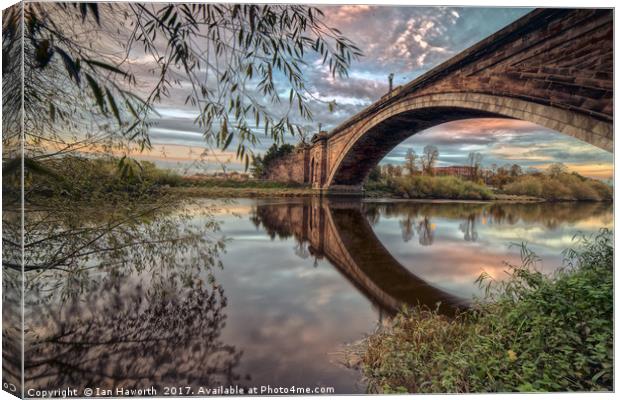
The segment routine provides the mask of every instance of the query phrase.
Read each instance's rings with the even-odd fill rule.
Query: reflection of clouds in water
[[[395,250],[398,246],[390,245],[386,242],[383,242],[397,259],[413,273],[419,276],[431,284],[460,296],[468,297],[479,292],[474,284],[475,279],[483,272],[487,272],[493,278],[502,278],[507,267],[501,262],[506,261],[516,263],[519,259],[517,248],[511,251],[505,245],[488,251],[483,247],[475,244],[465,249],[453,242],[443,243],[436,241],[435,245],[428,247],[421,246],[415,249],[403,249]]]
[[[572,244],[572,235],[577,232],[592,233],[602,226],[613,226],[611,206],[602,204],[537,204],[519,205],[401,202],[376,205],[351,201],[329,208],[326,200],[246,200],[196,202],[187,223],[173,218],[171,227],[195,231],[193,251],[176,253],[169,244],[136,253],[132,260],[168,260],[179,268],[156,269],[135,277],[145,287],[161,287],[162,304],[168,304],[184,285],[209,282],[207,271],[188,267],[212,259],[204,238],[223,236],[229,238],[223,258],[224,269],[215,271],[216,281],[226,294],[226,324],[221,333],[222,342],[233,347],[232,362],[240,362],[238,373],[251,375],[251,384],[320,385],[334,386],[339,393],[364,391],[356,385],[357,373],[332,364],[328,355],[336,351],[341,344],[355,340],[372,330],[380,316],[377,307],[390,307],[391,299],[411,303],[441,296],[442,302],[449,297],[437,288],[460,296],[480,294],[473,282],[483,271],[500,280],[508,269],[502,261],[519,264],[519,249],[508,244],[527,241],[531,249],[543,258],[542,268],[546,273],[561,264],[560,251]],[[214,233],[205,223],[210,219],[203,208],[209,205],[216,205],[216,219],[222,221],[221,231]],[[202,339],[197,329],[174,335],[190,344]],[[128,286],[117,297],[126,300],[136,294]],[[167,314],[172,322],[180,314],[177,307]],[[363,209],[374,223],[373,228],[364,222]],[[92,305],[102,307],[107,303],[95,298]],[[148,337],[157,330],[149,327],[142,332]],[[171,230],[163,229],[160,235],[169,238]],[[133,346],[122,344],[120,354]],[[107,311],[92,314],[107,316],[114,314]],[[102,321],[100,329],[108,329],[107,321]],[[160,218],[156,226],[167,227]],[[157,301],[146,301],[149,306],[158,305]],[[204,369],[194,368],[192,373],[202,373]],[[37,333],[48,333],[41,325]],[[139,363],[128,363],[126,368],[132,368]],[[191,297],[201,301],[208,296]],[[238,360],[236,350],[244,351]],[[169,331],[164,328],[162,340]],[[177,279],[178,286],[169,287]]]
[[[574,228],[592,231],[595,231],[602,227],[612,229],[614,224],[613,217],[613,213],[610,212],[609,214],[599,217],[592,217],[580,220],[576,222],[573,226]]]
[[[317,239],[312,243],[316,248],[306,248],[305,258],[300,256],[300,237],[305,235],[302,221],[312,221],[309,215],[317,210],[308,205],[304,210],[301,200],[279,200],[259,199],[237,201],[219,213],[217,218],[223,221],[221,234],[231,238],[223,260],[225,268],[216,275],[228,294],[228,322],[223,334],[227,341],[245,351],[240,370],[252,374],[252,382],[274,382],[291,384],[324,383],[335,386],[340,391],[356,392],[364,388],[354,389],[355,375],[330,363],[328,354],[335,351],[338,345],[357,339],[373,329],[378,317],[368,293],[361,291],[325,259],[314,260],[316,255],[324,254]],[[579,226],[591,226],[593,231],[599,222],[610,221],[611,208],[589,205],[517,205],[503,206],[488,204],[427,204],[405,203],[397,205],[389,203],[378,206],[367,204],[367,217],[376,223],[371,228],[381,242],[399,262],[413,273],[430,284],[453,294],[470,297],[481,293],[473,283],[483,271],[500,280],[508,268],[502,261],[519,264],[519,247],[508,247],[511,242],[519,243],[527,239],[533,249],[544,258],[543,271],[550,271],[561,263],[560,250],[564,250],[566,241]],[[356,225],[355,215],[323,209],[333,217],[340,215],[340,238]],[[362,248],[348,248],[354,255],[374,246],[370,243]],[[368,236],[352,234],[350,238],[373,239]],[[326,244],[334,238],[322,237]]]
[[[327,355],[335,350],[339,344],[355,340],[373,328],[378,316],[365,298],[325,260],[319,260],[315,269],[313,257],[303,259],[295,255],[294,238],[270,240],[261,227],[259,233],[268,241],[258,242],[252,239],[256,234],[257,229],[247,218],[241,220],[224,216],[223,234],[234,237],[227,247],[227,253],[223,259],[225,269],[216,275],[229,295],[227,326],[222,334],[229,342],[237,344],[244,352],[241,369],[252,375],[252,382],[270,382],[280,384],[312,385],[321,383],[335,386],[338,391],[356,392],[364,388],[353,390],[351,385],[358,380],[355,371],[346,370],[330,362]],[[342,321],[346,321],[346,330],[342,325]]]
[[[437,204],[430,206],[413,203],[377,207],[380,215],[373,229],[381,241],[398,260],[412,272],[433,285],[460,296],[469,296],[482,293],[473,283],[483,270],[495,279],[505,278],[508,267],[503,262],[520,265],[520,244],[524,243],[542,259],[536,267],[548,274],[562,264],[562,250],[576,245],[574,235],[580,233],[588,235],[593,234],[603,227],[613,228],[613,213],[610,205],[582,203],[566,204],[490,205]],[[403,240],[403,221],[411,221],[414,226],[427,215],[435,226],[433,244],[429,247],[416,240]]]

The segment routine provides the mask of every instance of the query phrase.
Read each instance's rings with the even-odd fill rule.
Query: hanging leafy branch
[[[236,155],[248,164],[251,159],[251,147],[259,141],[258,135],[264,133],[279,143],[285,134],[302,134],[302,128],[294,121],[312,119],[312,114],[308,104],[310,97],[305,85],[303,67],[310,61],[320,60],[334,77],[345,78],[352,61],[362,55],[361,51],[339,31],[324,24],[322,11],[316,8],[297,5],[279,5],[103,3],[24,3],[24,19],[25,84],[24,98],[29,138],[33,143],[49,140],[64,142],[62,133],[70,127],[76,132],[93,124],[86,140],[75,140],[66,146],[67,152],[100,140],[114,146],[116,140],[137,144],[143,149],[151,146],[148,134],[149,117],[154,111],[154,106],[179,88],[186,91],[185,103],[195,107],[198,116],[195,122],[201,129],[207,144],[226,150],[236,141]],[[21,36],[19,7],[13,7],[3,26],[3,52],[10,52]],[[138,78],[145,72],[138,60],[146,60],[155,80]]]
[[[134,14],[134,32],[129,41],[143,44],[146,53],[156,57],[161,77],[160,84],[153,92],[150,100],[158,100],[169,91],[175,81],[189,81],[191,89],[184,102],[197,107],[199,112],[196,122],[202,129],[206,140],[225,150],[231,145],[233,138],[237,139],[237,156],[244,159],[247,164],[251,158],[245,143],[255,145],[260,128],[276,142],[280,142],[285,133],[301,133],[301,127],[293,122],[293,111],[304,119],[312,119],[302,68],[311,52],[321,58],[333,76],[345,77],[352,59],[361,56],[361,51],[336,29],[326,27],[321,20],[323,13],[317,9],[305,6],[186,4],[171,4],[160,6],[134,4],[129,6]],[[272,112],[273,105],[281,105],[286,98],[289,104],[277,107],[284,112]],[[283,78],[288,88],[278,87],[278,78]],[[157,45],[158,41],[166,43],[164,51]]]

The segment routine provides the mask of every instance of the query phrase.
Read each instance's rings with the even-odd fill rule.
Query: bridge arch
[[[286,160],[289,164],[302,165],[303,176],[312,168],[310,183],[313,188],[330,193],[360,193],[362,183],[369,172],[390,150],[410,136],[427,128],[455,120],[486,117],[520,119],[569,135],[611,152],[613,147],[613,11],[609,9],[537,9],[408,83],[395,89],[329,132],[320,132],[313,137],[311,144],[303,148],[295,160]],[[301,178],[291,178],[291,174],[275,173],[271,177],[277,180],[295,180],[301,182]],[[310,166],[305,156],[315,158]]]
[[[341,148],[334,153],[337,157],[331,158],[326,188],[350,188],[357,190],[373,167],[397,145],[411,136],[430,127],[457,120],[476,118],[506,118],[524,120],[568,135],[609,151],[613,149],[613,125],[568,109],[556,107],[521,98],[474,92],[459,92],[455,91],[418,96],[405,97],[390,104],[366,120],[340,132],[330,138],[330,143]],[[338,146],[339,136],[343,139]]]

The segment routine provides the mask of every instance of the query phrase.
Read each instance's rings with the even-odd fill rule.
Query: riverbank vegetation
[[[318,194],[313,189],[300,187],[301,188],[287,187],[220,187],[216,186],[210,187],[192,186],[194,187],[178,187],[168,190],[171,192],[183,198],[195,197],[216,198],[247,198],[270,197],[289,197],[312,196]]]
[[[23,185],[29,199],[58,197],[64,201],[72,201],[83,203],[104,200],[108,202],[121,199],[156,198],[164,194],[164,188],[183,185],[183,178],[173,171],[158,168],[154,163],[146,161],[139,162],[133,159],[108,157],[102,158],[90,158],[73,155],[69,155],[59,158],[45,159],[41,161],[25,159],[26,172]],[[8,173],[19,167],[19,163],[3,165],[3,172]],[[7,185],[2,189],[8,189]]]
[[[395,196],[400,198],[419,199],[442,199],[465,200],[489,200],[493,198],[493,192],[487,187],[483,185],[468,181],[452,176],[438,176],[409,175],[405,176],[389,177],[384,180],[368,182],[365,187],[372,195],[380,195]]]
[[[252,179],[246,175],[234,173],[225,176],[207,175],[184,176],[172,170],[160,168],[152,162],[123,158],[108,157],[102,158],[90,158],[79,156],[66,156],[61,158],[38,161],[26,160],[27,169],[25,187],[29,200],[44,199],[48,202],[55,198],[64,204],[75,202],[78,207],[87,207],[102,201],[109,203],[120,203],[137,200],[151,202],[156,202],[165,197],[209,197],[213,198],[238,197],[309,196],[317,193],[304,185],[293,183],[282,183],[268,180]],[[19,166],[19,162],[14,165],[4,165],[4,172],[8,173]]]
[[[295,148],[293,145],[285,143],[279,146],[275,143],[267,149],[264,155],[256,155],[252,157],[251,170],[252,175],[256,178],[264,178],[268,171],[276,162],[289,155],[292,154]]]
[[[565,251],[565,266],[552,275],[546,275],[536,270],[537,257],[524,246],[522,250],[522,266],[510,266],[506,280],[496,282],[483,275],[478,280],[486,289],[486,295],[470,309],[450,319],[430,309],[416,308],[405,310],[395,317],[390,327],[369,337],[363,344],[362,361],[363,371],[373,392],[425,392],[432,393],[463,392],[606,391],[613,390],[613,234],[607,230],[601,230],[597,237],[580,239],[576,249]]]
[[[584,177],[576,173],[569,173],[563,172],[556,175],[544,174],[533,174],[520,176],[504,187],[503,192],[507,194],[537,197],[552,201],[609,201],[613,200],[613,192],[612,188],[604,183],[597,180]]]
[[[316,194],[307,185],[291,182],[287,183],[253,178],[246,174],[234,173],[214,175],[202,175],[184,176],[172,170],[160,168],[153,162],[111,157],[94,158],[73,155],[39,162],[25,161],[28,171],[26,185],[28,193],[49,195],[55,193],[63,197],[82,201],[105,197],[160,195],[171,193],[190,196],[225,197],[302,196]],[[500,190],[492,188],[481,181],[473,181],[457,176],[410,175],[396,174],[385,168],[385,172],[373,172],[365,187],[366,197],[392,197],[414,199],[487,200],[536,200],[565,201],[577,200],[596,201],[611,201],[613,194],[611,187],[599,181],[563,171],[553,173],[534,173],[519,175]],[[5,172],[13,167],[5,165]]]
[[[481,156],[477,153],[470,153],[470,165],[436,168],[432,162],[424,161],[433,157],[422,155],[421,168],[417,167],[415,152],[411,150],[406,153],[404,167],[390,164],[375,167],[368,176],[365,187],[371,197],[384,197],[468,200],[488,200],[492,199],[505,200],[590,201],[613,201],[613,188],[601,181],[583,176],[575,172],[569,172],[562,163],[551,164],[545,171],[531,170],[525,171],[517,164],[485,169],[480,166]],[[435,149],[430,153],[435,154]]]

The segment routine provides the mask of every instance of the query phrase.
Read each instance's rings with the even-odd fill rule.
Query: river
[[[592,235],[602,227],[614,228],[611,203],[537,203],[517,204],[302,198],[197,200],[180,219],[145,221],[144,226],[132,227],[132,235],[148,236],[150,244],[132,253],[113,254],[103,260],[107,266],[119,259],[121,267],[94,269],[89,281],[79,281],[82,276],[71,276],[79,290],[67,290],[69,278],[55,284],[55,295],[43,301],[41,297],[57,274],[32,287],[31,305],[27,317],[27,387],[54,388],[64,385],[89,385],[103,388],[177,385],[204,386],[236,384],[248,387],[272,386],[331,387],[339,394],[365,392],[359,372],[340,365],[338,355],[343,345],[363,338],[405,304],[423,304],[449,314],[468,305],[483,292],[474,281],[483,271],[494,279],[503,279],[508,264],[519,264],[522,242],[541,258],[535,267],[550,274],[562,264],[562,251],[572,245],[575,234]],[[194,243],[174,241],[164,245],[157,239],[173,237],[186,229]],[[121,244],[128,233],[124,231],[112,241]],[[86,264],[99,265],[90,258]]]

